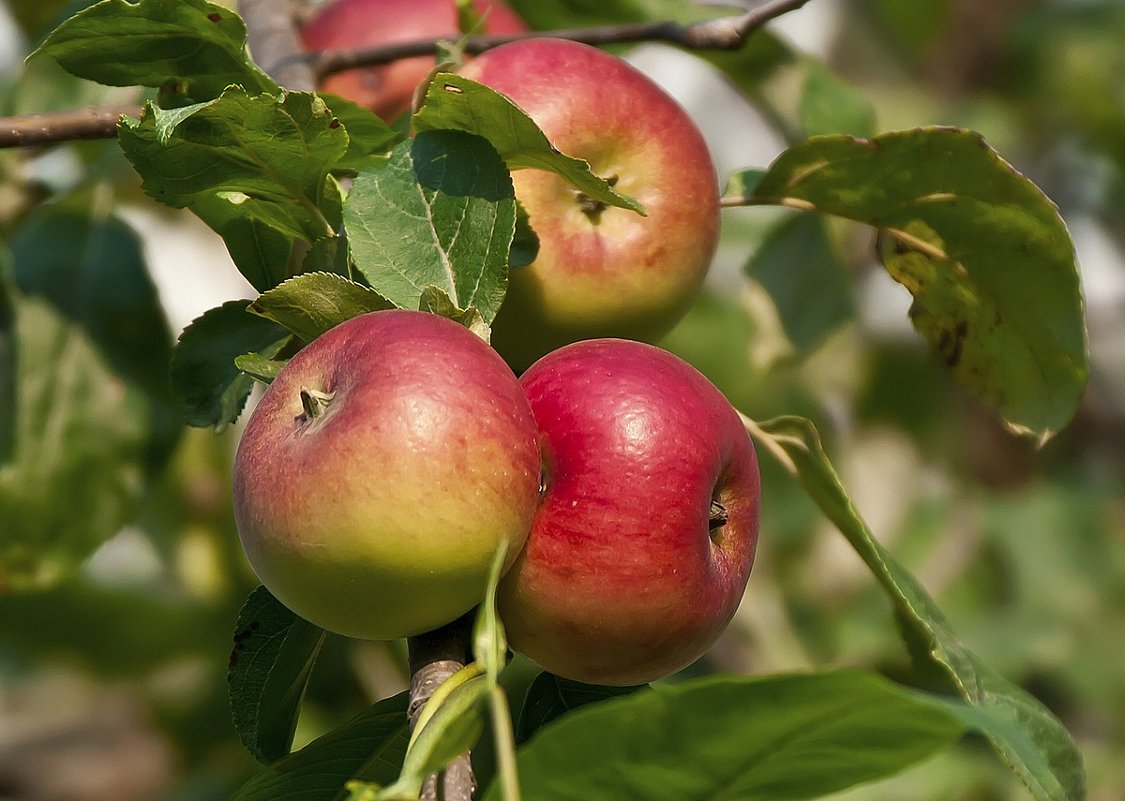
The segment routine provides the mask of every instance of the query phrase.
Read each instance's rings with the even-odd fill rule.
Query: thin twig
[[[432,54],[440,40],[434,38],[354,50],[333,50],[304,54],[298,45],[294,15],[287,0],[284,14],[269,0],[241,0],[240,9],[247,21],[251,49],[259,63],[282,85],[294,90],[312,91],[317,78],[356,67],[385,64],[407,57]],[[475,54],[511,41],[548,36],[597,45],[649,41],[667,42],[692,50],[734,50],[740,48],[750,35],[771,20],[802,7],[811,0],[770,0],[743,14],[686,25],[663,21],[547,31],[501,36],[472,36],[467,39],[466,51]],[[116,134],[116,120],[123,113],[139,117],[140,107],[121,109],[91,108],[21,117],[0,118],[0,148],[39,145],[81,139],[113,138]]]
[[[425,704],[440,685],[468,663],[471,638],[472,617],[471,613],[442,628],[408,639],[411,678],[410,701],[408,713],[412,729]],[[469,753],[458,757],[447,766],[440,776],[435,775],[427,778],[421,794],[421,799],[444,799],[448,801],[472,801],[475,784]],[[442,784],[440,796],[437,789],[439,779]]]
[[[664,42],[695,50],[738,50],[750,35],[771,20],[804,6],[811,0],[771,0],[741,15],[715,19],[684,25],[670,21],[656,21],[505,35],[481,35],[466,37],[465,52],[475,54],[511,42],[547,36],[596,45],[649,41]],[[439,40],[432,38],[351,50],[327,50],[308,54],[304,59],[319,77],[355,68],[386,64],[402,58],[432,54]]]

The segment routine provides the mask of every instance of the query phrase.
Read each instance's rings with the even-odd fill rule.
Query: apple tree
[[[208,665],[198,698],[164,700],[161,713],[190,752],[192,732],[237,739],[261,766],[239,773],[236,800],[454,798],[809,799],[889,777],[942,753],[987,748],[1038,801],[1086,798],[1080,751],[1049,705],[968,646],[897,551],[876,535],[829,457],[843,435],[829,408],[794,390],[796,370],[849,371],[836,335],[856,314],[853,288],[861,264],[910,292],[909,321],[929,350],[923,394],[953,396],[968,420],[1032,453],[1065,428],[1078,411],[1090,372],[1083,299],[1073,241],[1054,203],[973,129],[948,126],[879,129],[869,98],[767,25],[810,0],[714,6],[667,0],[485,4],[434,0],[429,16],[447,15],[454,30],[358,42],[347,34],[392,28],[429,3],[396,4],[379,23],[331,22],[331,2],[304,35],[289,3],[188,0],[105,0],[16,9],[15,16],[36,38],[0,141],[17,160],[69,153],[71,178],[20,183],[0,209],[6,237],[0,272],[0,611],[14,653],[50,644],[95,663],[124,653],[116,675],[134,679],[174,653]],[[737,608],[778,603],[782,532],[825,524],[852,553],[882,637],[902,640],[893,664],[835,658],[780,660],[785,671],[724,664],[720,652],[748,629]],[[735,87],[782,143],[775,157],[716,177],[704,140],[673,103],[617,57],[627,43],[665,42]],[[159,205],[198,220],[252,295],[214,304],[174,337],[130,217]],[[136,614],[124,592],[91,584],[124,529],[196,582],[201,603],[154,597]],[[358,425],[297,444],[290,426],[345,415],[343,384],[314,385],[326,365],[356,379],[413,388],[379,410],[378,441]],[[698,541],[742,548],[720,605],[712,572],[672,600],[698,565],[654,534],[689,514]],[[409,689],[355,700],[366,661],[408,670]],[[604,526],[651,533],[634,552],[588,555],[580,548]],[[475,547],[469,580],[458,532],[480,520],[512,531]],[[644,470],[600,457],[629,437],[647,437]],[[564,494],[552,481],[595,464],[598,489]],[[757,628],[754,643],[765,650],[798,641],[787,623]],[[658,341],[701,370],[647,344],[566,345],[603,336]],[[749,570],[755,544],[768,560],[761,601]],[[395,533],[373,556],[357,545],[376,528]],[[184,282],[215,280],[188,257],[177,268]],[[233,475],[229,437],[252,412]],[[713,258],[739,263],[734,276],[704,278]],[[846,626],[809,606],[810,630]],[[353,95],[402,80],[395,98]],[[395,71],[437,52],[413,78]],[[68,621],[53,634],[23,619]],[[310,697],[334,713],[310,722]],[[499,405],[519,424],[491,425]],[[968,427],[930,430],[972,439]],[[245,567],[239,535],[262,582]],[[351,644],[341,634],[393,642]]]

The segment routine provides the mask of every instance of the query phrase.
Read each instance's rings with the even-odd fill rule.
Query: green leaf
[[[875,134],[875,112],[868,98],[858,90],[838,77],[824,65],[817,62],[810,62],[807,75],[801,92],[799,113],[805,137],[833,134],[846,134],[859,137],[866,137]]]
[[[319,738],[300,750],[276,762],[245,784],[234,796],[232,801],[276,801],[282,797],[311,801],[338,801],[342,796],[344,784],[350,780],[369,781],[384,784],[392,782],[399,773],[408,741],[407,694],[402,693],[378,703],[345,725]]]
[[[528,690],[520,716],[517,733],[517,741],[523,743],[542,727],[564,714],[580,707],[622,696],[630,695],[648,686],[644,685],[613,687],[588,684],[560,677],[544,671],[537,676]]]
[[[173,353],[170,370],[172,389],[181,405],[188,424],[196,426],[210,426],[221,431],[238,417],[253,385],[253,380],[238,369],[234,360],[245,353],[257,353],[267,359],[277,355],[289,341],[290,336],[286,330],[269,320],[247,313],[248,301],[229,301],[194,320],[182,333]]]
[[[607,181],[594,175],[586,161],[565,155],[556,149],[530,117],[504,95],[482,84],[451,73],[437,73],[429,84],[423,105],[412,118],[415,131],[442,130],[459,130],[485,138],[501,156],[510,170],[533,168],[545,170],[558,174],[592,199],[644,214],[643,206],[634,199],[615,191]]]
[[[424,289],[419,301],[419,310],[439,315],[455,321],[467,328],[487,343],[490,341],[491,329],[476,308],[462,309],[457,306],[441,288],[431,285]]]
[[[65,70],[79,77],[114,86],[175,87],[174,94],[197,101],[212,99],[233,83],[253,92],[278,93],[279,87],[250,60],[246,52],[246,28],[239,16],[224,6],[200,0],[141,0],[135,3],[124,0],[104,0],[69,18],[51,33],[33,55],[52,56]]]
[[[845,266],[831,241],[823,218],[814,214],[800,214],[785,219],[767,235],[746,266],[747,274],[760,283],[769,294],[776,307],[787,337],[799,353],[808,354],[834,329],[851,318],[854,312],[851,284]]]
[[[332,273],[310,273],[297,276],[262,294],[249,307],[249,311],[280,324],[306,343],[310,342],[331,328],[353,317],[373,311],[393,308],[392,304],[371,289]]]
[[[325,638],[325,631],[295,615],[274,598],[265,587],[258,587],[249,597],[239,613],[228,669],[228,686],[233,722],[243,744],[260,761],[268,764],[287,755],[291,748],[301,703],[314,663]]]
[[[757,440],[799,479],[806,491],[852,545],[895,604],[902,624],[922,647],[913,649],[916,656],[922,655],[941,670],[968,703],[992,720],[991,727],[980,726],[995,748],[1039,801],[1079,801],[1085,797],[1085,778],[1079,753],[1061,723],[1038,701],[991,670],[962,644],[939,609],[915,579],[892,559],[888,552],[877,542],[846,493],[822,446],[816,431],[809,421],[795,417],[785,417],[748,427]]]
[[[238,369],[255,380],[267,385],[273,381],[287,363],[287,361],[268,359],[256,353],[242,354],[235,358],[235,364]]]
[[[1088,363],[1083,307],[1073,245],[1055,206],[1035,186],[1006,163],[974,133],[950,128],[888,133],[867,141],[840,136],[815,138],[782,153],[755,189],[754,202],[781,204],[838,215],[879,227],[885,244],[882,255],[887,271],[915,295],[911,315],[915,327],[940,353],[961,383],[1002,415],[1013,432],[1047,437],[1072,418],[1087,381]]]
[[[474,667],[467,667],[445,681],[458,683],[447,696],[439,698],[441,687],[428,703],[440,703],[432,715],[426,718],[425,711],[419,720],[420,726],[410,740],[399,776],[393,783],[359,781],[349,782],[350,799],[367,801],[386,801],[417,798],[427,776],[444,768],[449,762],[475,745],[484,730],[484,704],[488,696],[489,685],[485,677],[479,674]]]
[[[745,168],[734,172],[729,176],[723,193],[724,197],[731,199],[738,199],[748,202],[753,200],[755,191],[758,185],[765,176],[767,171],[751,168]]]
[[[440,287],[460,310],[476,306],[486,323],[491,323],[503,299],[508,273],[507,261],[515,228],[516,208],[510,176],[501,159],[484,139],[456,131],[425,132],[397,146],[386,168],[359,174],[345,204],[344,217],[354,264],[376,291],[400,308],[417,309],[423,291],[430,286]]]
[[[576,799],[627,798],[633,801],[695,801],[706,798],[746,801],[790,801],[813,798],[893,774],[958,740],[966,727],[940,704],[869,673],[841,672],[760,678],[725,676],[661,686],[576,710],[541,730],[520,752],[518,762],[524,792],[527,798]],[[485,794],[484,801],[498,801],[495,785]]]
[[[15,310],[16,358],[16,431],[10,459],[0,467],[0,519],[4,533],[0,540],[0,587],[7,591],[42,589],[71,574],[84,559],[135,515],[144,486],[144,462],[153,409],[141,392],[115,374],[80,327],[68,321],[40,298],[17,299]]]
[[[496,609],[496,595],[498,585],[509,563],[507,541],[502,541],[498,547],[491,564],[484,598],[478,609],[473,628],[473,659],[482,666],[490,684],[495,685],[500,674],[507,662],[507,643],[505,631]]]
[[[155,288],[146,267],[139,239],[130,227],[116,217],[97,212],[98,200],[84,192],[58,204],[40,207],[27,217],[12,239],[16,283],[25,295],[43,297],[67,318],[82,326],[112,367],[124,377],[139,384],[154,397],[168,398],[167,374],[173,340]]]
[[[391,149],[404,137],[367,108],[334,94],[320,93],[321,98],[348,133],[348,147],[346,153],[334,164],[334,169],[360,169],[372,163],[384,163]]]
[[[118,140],[124,152],[143,179],[142,187],[151,197],[174,207],[189,207],[228,242],[236,236],[254,236],[259,227],[271,232],[275,240],[257,248],[264,256],[249,258],[243,247],[230,249],[246,278],[261,291],[288,277],[287,264],[267,264],[289,252],[283,243],[302,238],[310,242],[335,236],[340,224],[337,195],[327,176],[331,167],[347,152],[349,137],[317,95],[290,91],[280,102],[271,95],[252,95],[233,87],[216,100],[169,112],[148,105],[140,121],[125,116],[118,128]]]

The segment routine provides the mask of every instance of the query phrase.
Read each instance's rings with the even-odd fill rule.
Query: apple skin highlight
[[[639,200],[648,216],[615,207],[593,209],[563,177],[542,170],[524,169],[512,173],[516,194],[541,242],[538,256],[528,267],[512,269],[507,297],[493,327],[493,344],[518,371],[549,351],[578,340],[599,337],[621,337],[651,341],[668,332],[693,304],[714,255],[720,226],[718,180],[706,143],[694,122],[672,98],[633,66],[597,48],[560,39],[540,38],[505,44],[474,58],[460,73],[508,96],[539,125],[553,145],[565,153],[587,160],[595,174],[616,181],[614,188]]]
[[[507,541],[512,560],[525,540],[538,499],[540,460],[534,417],[513,373],[496,353],[466,328],[436,315],[407,311],[380,311],[356,317],[327,332],[299,352],[273,381],[252,415],[237,449],[234,472],[235,519],[246,554],[258,577],[277,598],[297,614],[332,632],[365,639],[394,639],[432,630],[459,617],[483,599],[490,562],[500,542]],[[302,404],[301,389],[332,395],[321,413],[311,418]]]
[[[572,679],[607,685],[640,684],[668,675],[698,659],[725,629],[740,603],[753,562],[758,533],[759,473],[753,446],[736,412],[722,394],[697,370],[673,355],[652,346],[620,340],[595,340],[575,344],[547,355],[520,378],[540,428],[546,490],[524,550],[500,585],[499,606],[512,646],[550,672]],[[726,522],[712,523],[712,500],[719,502]]]

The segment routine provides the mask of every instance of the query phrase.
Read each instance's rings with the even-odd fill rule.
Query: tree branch
[[[240,0],[238,8],[247,28],[248,45],[256,63],[280,85],[294,91],[315,91],[318,78],[303,56],[305,51],[300,41],[297,27],[299,10],[293,0]]]
[[[811,0],[770,0],[741,15],[721,18],[685,25],[669,21],[661,21],[532,32],[508,35],[481,35],[466,37],[465,52],[475,55],[506,43],[547,36],[596,45],[649,41],[665,42],[696,50],[738,50],[750,35],[771,20],[804,6]],[[386,64],[402,58],[432,54],[439,40],[432,38],[351,50],[327,50],[308,54],[305,60],[319,78],[349,69]]]
[[[58,112],[18,116],[0,119],[0,148],[43,145],[66,141],[109,138],[116,137],[116,125],[121,115],[140,116],[141,106],[86,108]]]
[[[408,57],[432,54],[440,39],[429,39],[355,50],[333,50],[304,54],[296,30],[297,11],[290,0],[240,0],[240,10],[247,23],[250,45],[258,63],[282,85],[297,91],[313,91],[318,78],[348,69],[384,64]],[[669,21],[623,24],[498,36],[472,36],[467,39],[466,52],[475,54],[512,41],[548,36],[597,45],[649,41],[666,42],[691,50],[738,50],[752,33],[781,15],[801,8],[811,0],[768,0],[743,14],[684,25]],[[83,139],[111,138],[116,135],[116,122],[120,115],[140,116],[140,107],[92,108],[22,117],[0,118],[0,148],[37,145]]]
[[[408,713],[411,730],[426,703],[441,683],[465,666],[469,659],[473,613],[469,614],[437,630],[408,639],[409,665],[411,676],[410,698]],[[443,799],[447,801],[471,801],[476,786],[469,753],[467,752],[453,760],[440,775],[435,774],[427,778],[420,797],[424,800]],[[442,784],[439,794],[438,781]]]

